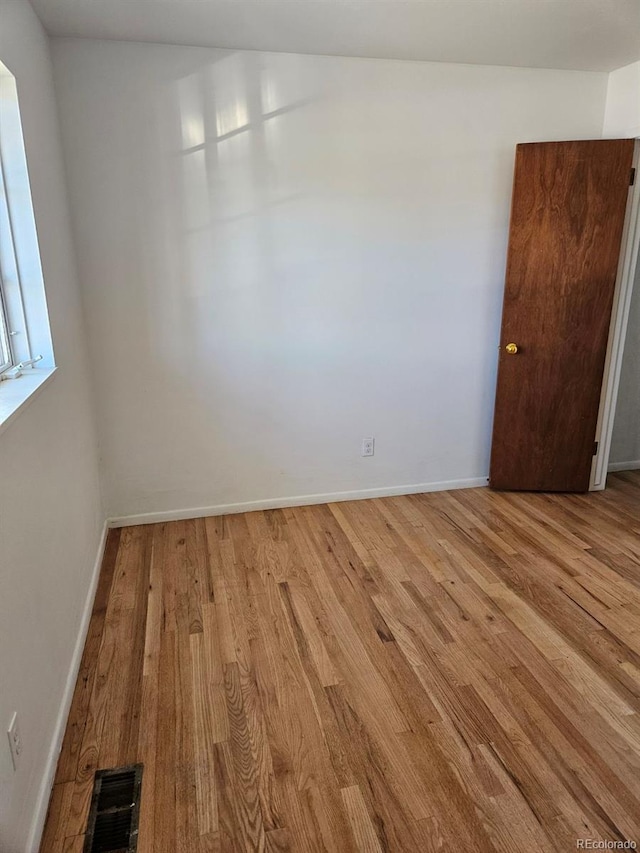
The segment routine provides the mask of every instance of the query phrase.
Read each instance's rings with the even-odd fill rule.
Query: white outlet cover
[[[374,437],[365,437],[362,441],[361,450],[361,454],[363,457],[372,456],[374,455],[375,447],[375,441]]]

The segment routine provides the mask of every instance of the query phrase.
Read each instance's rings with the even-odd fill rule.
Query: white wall
[[[514,150],[518,141],[600,137],[608,78],[605,74],[241,52],[142,44],[65,39],[54,41],[54,68],[98,401],[108,514],[115,517],[320,493],[483,479],[487,473]],[[376,436],[376,455],[366,460],[358,455],[362,436]],[[281,111],[265,121],[263,112]]]
[[[640,137],[640,60],[610,73],[608,79],[607,95],[603,135],[608,138],[617,138]]]
[[[102,517],[98,488],[96,441],[91,414],[83,332],[69,226],[48,45],[40,25],[26,0],[0,0],[0,58],[17,77],[25,143],[58,371],[34,401],[0,435],[0,848],[8,853],[25,851],[30,828],[37,815],[38,794],[48,769],[48,760],[100,536]],[[5,730],[17,709],[23,738],[23,752],[18,772],[13,773]]]

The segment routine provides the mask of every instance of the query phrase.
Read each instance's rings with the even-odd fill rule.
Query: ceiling
[[[640,0],[257,0],[62,0],[30,0],[51,35],[146,41],[227,48],[321,54],[601,71],[609,71],[640,59]]]

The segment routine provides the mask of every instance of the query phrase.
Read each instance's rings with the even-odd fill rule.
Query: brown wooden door
[[[489,485],[500,490],[588,491],[613,297],[632,167],[634,140],[602,140],[523,144],[517,145],[499,361]],[[507,351],[509,343],[518,346],[515,354]]]

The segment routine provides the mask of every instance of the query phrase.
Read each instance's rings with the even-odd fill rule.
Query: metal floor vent
[[[141,786],[143,765],[139,764],[121,768],[96,771],[93,792],[83,853],[135,853],[137,847]]]

